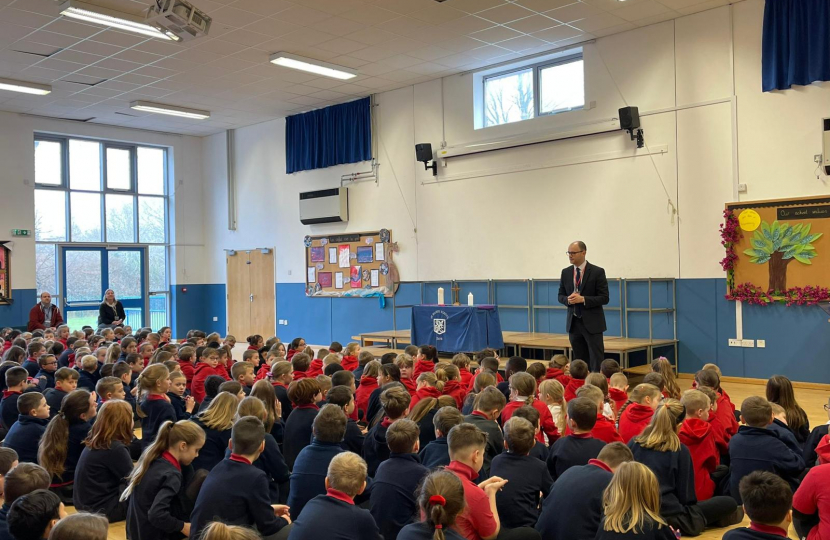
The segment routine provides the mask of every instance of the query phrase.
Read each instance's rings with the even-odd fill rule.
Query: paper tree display
[[[812,261],[818,254],[813,244],[817,239],[821,237],[822,233],[810,233],[811,223],[791,225],[787,223],[781,223],[777,220],[770,224],[764,220],[756,231],[750,241],[752,248],[745,250],[744,254],[750,257],[749,262],[756,264],[769,264],[769,289],[775,291],[785,291],[787,287],[787,266],[794,261],[802,264],[811,265]]]

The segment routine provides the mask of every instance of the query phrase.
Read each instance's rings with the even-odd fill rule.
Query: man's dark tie
[[[579,284],[581,284],[581,269],[577,266],[576,271],[575,289],[574,292],[579,293]],[[578,318],[582,318],[582,312],[583,304],[574,304],[574,316]]]

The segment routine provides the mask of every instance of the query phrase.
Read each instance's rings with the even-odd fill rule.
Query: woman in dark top
[[[99,307],[98,328],[113,328],[119,326],[123,326],[126,316],[123,306],[115,297],[115,293],[112,289],[108,289],[105,293],[105,297]]]
[[[464,489],[460,479],[454,473],[439,469],[426,476],[417,494],[420,511],[423,521],[410,524],[404,527],[397,536],[397,540],[463,540],[463,536],[451,528],[454,524],[457,517],[465,507]]]
[[[75,509],[82,511],[105,514],[110,523],[126,520],[127,501],[119,501],[120,496],[127,485],[127,478],[133,470],[133,465],[129,450],[133,435],[133,415],[131,406],[124,400],[112,400],[102,404],[97,421],[93,426],[87,439],[76,468],[76,478],[73,496]]]

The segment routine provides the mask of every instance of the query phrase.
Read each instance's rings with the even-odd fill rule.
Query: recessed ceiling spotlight
[[[356,77],[358,72],[354,70],[341,66],[285,52],[280,52],[270,55],[270,62],[276,65],[308,72],[324,76],[342,80],[347,80]]]

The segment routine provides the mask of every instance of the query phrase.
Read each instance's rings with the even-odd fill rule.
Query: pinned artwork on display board
[[[375,287],[379,286],[379,271],[374,269],[371,271],[370,286]]]
[[[314,292],[316,293],[322,291],[322,286],[319,282],[314,285]]]
[[[380,261],[386,260],[385,259],[385,247],[383,243],[376,243],[375,246],[375,260]]]
[[[310,283],[315,283],[316,281],[316,267],[308,267],[307,274],[307,282]]]
[[[322,238],[320,241],[321,246],[326,246],[328,243],[328,239],[326,238]]]
[[[365,244],[367,245],[371,245],[374,241],[374,238],[372,237],[367,237],[365,240]]]
[[[319,272],[318,277],[318,284],[322,287],[332,287],[332,272]]]
[[[370,246],[361,246],[357,248],[357,263],[373,263],[373,248]]]
[[[381,274],[384,275],[388,275],[389,271],[389,268],[387,263],[385,262],[381,264],[379,269]]]
[[[350,272],[350,286],[353,288],[360,288],[362,280],[361,267],[359,266],[352,266]]]
[[[303,242],[304,242],[304,246],[307,248],[311,247],[312,243],[312,239],[311,236],[307,236],[309,235],[305,236]]]
[[[311,247],[310,258],[311,262],[324,262],[325,258],[325,249],[322,247]]]
[[[351,264],[350,259],[350,245],[341,245],[338,247],[339,265],[340,268],[350,268]]]
[[[329,254],[329,264],[338,264],[338,257],[337,248],[335,247],[330,247],[328,248]]]
[[[343,289],[344,287],[343,278],[343,274],[342,272],[339,272],[335,273],[335,289]]]
[[[390,232],[386,229],[382,229],[379,233],[380,239],[380,241],[384,243],[388,243],[390,240]]]
[[[324,264],[322,263],[318,263],[314,266],[318,269],[316,270],[322,270],[324,268]]]
[[[370,275],[370,274],[369,270],[365,269],[363,269],[361,274],[363,282],[364,281],[369,281]]]

